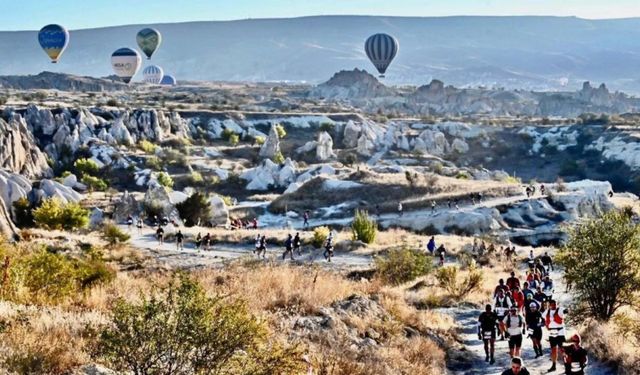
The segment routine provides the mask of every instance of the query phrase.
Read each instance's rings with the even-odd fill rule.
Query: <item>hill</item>
[[[611,89],[640,92],[638,67],[640,62],[640,19],[590,20],[568,17],[455,17],[433,18],[351,16],[320,16],[287,19],[262,19],[225,22],[200,22],[150,25],[163,32],[163,45],[154,57],[153,63],[163,66],[166,72],[186,80],[267,81],[276,80],[322,82],[338,70],[358,68],[373,70],[362,50],[364,38],[375,32],[390,32],[400,40],[400,53],[388,73],[387,83],[424,84],[435,78],[457,86],[496,86],[542,90],[563,88],[578,89],[584,80],[606,82]],[[135,35],[143,24],[72,31],[71,43],[60,64],[54,67],[60,72],[80,75],[105,76],[111,73],[109,58],[112,51],[123,46],[135,46]],[[30,74],[52,68],[36,42],[36,31],[0,32],[0,54],[13,57],[0,65],[0,75]]]

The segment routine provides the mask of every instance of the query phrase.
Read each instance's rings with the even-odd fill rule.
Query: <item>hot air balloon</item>
[[[150,65],[143,70],[143,81],[147,83],[154,84],[160,84],[164,75],[163,69],[161,67],[154,65]]]
[[[173,86],[177,84],[176,78],[171,75],[164,75],[160,83],[162,85],[168,85]]]
[[[134,75],[136,74],[140,67],[142,60],[140,55],[137,51],[130,48],[120,48],[113,53],[111,57],[111,61],[114,72],[126,83],[129,83]]]
[[[45,52],[52,59],[52,63],[56,63],[61,56],[68,45],[69,41],[69,32],[62,26],[54,24],[50,24],[41,29],[38,35],[38,39],[39,43]]]
[[[396,39],[389,35],[381,33],[373,35],[366,40],[365,45],[365,52],[380,74],[380,78],[384,78],[385,73],[398,51],[399,45]]]
[[[158,30],[150,28],[146,28],[139,31],[136,38],[138,45],[145,55],[150,59],[152,55],[157,49],[160,45],[162,40],[160,32]]]

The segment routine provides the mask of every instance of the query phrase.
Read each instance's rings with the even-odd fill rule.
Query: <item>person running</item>
[[[397,208],[399,217],[402,217],[403,215],[403,206],[401,202],[399,202]]]
[[[176,250],[184,250],[183,242],[184,240],[184,236],[180,229],[176,235]]]
[[[432,200],[431,203],[431,212],[432,214],[435,213],[436,209],[436,204],[435,200]]]
[[[131,230],[133,223],[133,217],[130,215],[128,215],[126,220],[127,226],[129,231],[132,231]]]
[[[532,341],[532,345],[536,354],[535,358],[543,356],[542,345],[541,347],[542,333],[542,328],[544,324],[544,320],[540,311],[540,306],[538,302],[530,299],[527,306],[526,311],[525,317],[527,329],[528,336]]]
[[[199,232],[196,237],[196,243],[195,241],[196,249],[199,250],[200,250],[202,243],[202,237],[200,232]]]
[[[267,251],[266,244],[266,236],[264,235],[262,235],[261,239],[260,237],[259,244],[257,253],[258,259],[260,256],[262,252],[262,254],[263,259],[266,258],[266,249]]]
[[[533,298],[541,304],[546,301],[547,301],[547,297],[545,293],[543,291],[541,286],[538,286]]]
[[[288,236],[284,244],[285,248],[285,252],[283,254],[282,259],[284,260],[286,259],[286,255],[289,254],[291,260],[294,260],[293,255],[293,236],[289,233]]]
[[[156,231],[156,236],[159,242],[159,244],[163,244],[164,242],[164,230],[162,226],[159,226]]]
[[[452,203],[451,199],[448,199],[447,201],[448,209],[451,209],[452,207]]]
[[[296,234],[293,240],[293,246],[294,252],[295,250],[300,257],[301,255],[301,245],[302,245],[300,236],[299,232],[296,232]]]
[[[303,227],[304,229],[308,229],[309,227],[309,210],[305,210],[304,215],[303,213],[303,218],[304,222],[303,223]]]
[[[138,230],[138,234],[141,234],[143,227],[143,220],[142,218],[138,218],[136,224],[136,226]]]
[[[510,276],[506,281],[506,285],[509,289],[510,290],[514,290],[517,286],[518,288],[520,287],[520,283],[519,279],[515,276],[515,272],[511,271]]]
[[[427,245],[427,249],[429,252],[429,253],[433,255],[436,248],[435,238],[433,235],[428,242]]]
[[[438,248],[436,252],[439,257],[439,264],[440,266],[444,266],[446,253],[446,250],[443,244],[441,244]]]
[[[542,283],[542,289],[545,294],[549,300],[552,299],[554,291],[554,285],[549,275],[546,275]]]
[[[511,358],[515,357],[519,357],[523,339],[523,335],[526,331],[526,326],[524,318],[518,311],[517,307],[513,306],[509,309],[509,313],[502,321],[505,328]]]
[[[211,243],[211,237],[210,233],[208,233],[203,237],[202,242],[202,243],[204,251],[208,251],[210,247]]]
[[[326,240],[324,245],[325,249],[324,253],[323,254],[325,258],[328,262],[331,262],[331,256],[332,258],[334,252],[333,241],[333,233],[330,233]]]
[[[553,262],[551,256],[547,253],[549,252],[545,252],[543,256],[540,257],[541,262],[544,267],[545,267],[546,273],[547,274],[549,274],[552,270],[553,272]]]
[[[498,317],[492,309],[491,303],[485,306],[485,311],[481,313],[478,319],[478,338],[483,341],[485,354],[486,356],[485,361],[491,364],[495,364],[494,355],[495,349],[496,329],[499,329]]]
[[[542,276],[543,276],[547,274],[547,270],[546,269],[542,263],[541,259],[537,259],[536,261],[535,270]]]
[[[531,288],[530,290],[529,284],[526,280],[523,284],[522,293],[526,302],[527,301],[531,298],[532,300],[535,293]]]
[[[544,184],[541,184],[540,187],[540,191],[541,195],[545,195],[546,189]]]
[[[576,375],[585,375],[585,369],[588,363],[588,357],[587,352],[581,345],[581,338],[579,334],[575,334],[570,338],[571,345],[564,347],[564,354],[565,374]]]
[[[498,284],[494,290],[494,299],[497,295],[498,296],[499,291],[502,290],[503,293],[505,293],[510,289],[504,284],[504,280],[500,278]]]
[[[521,314],[523,310],[525,302],[525,297],[523,293],[517,285],[512,291],[512,299],[515,306]]]
[[[552,365],[548,372],[552,372],[556,371],[556,364],[558,357],[558,352],[562,353],[565,340],[565,334],[564,312],[558,306],[556,300],[549,300],[549,307],[544,315],[545,323],[545,327],[547,328],[549,335],[549,340],[551,348],[551,357]]]
[[[514,357],[511,361],[511,367],[503,372],[502,371],[502,375],[530,375],[530,372],[523,365],[522,359],[519,357]]]
[[[503,290],[499,290],[497,295],[494,301],[495,311],[499,319],[499,328],[501,340],[504,340],[505,327],[503,323],[503,320],[512,305],[510,298],[507,296]]]

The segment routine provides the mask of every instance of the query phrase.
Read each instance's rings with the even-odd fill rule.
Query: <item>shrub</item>
[[[13,203],[13,208],[15,223],[19,228],[24,228],[34,226],[33,208],[30,202],[26,197],[22,197],[17,200]]]
[[[368,244],[372,244],[375,240],[377,232],[377,225],[376,221],[369,217],[369,215],[367,211],[356,210],[354,218],[351,227],[353,235],[353,239],[362,241]]]
[[[506,176],[508,177],[504,178],[502,182],[504,182],[510,184],[520,184],[522,183],[520,178],[512,176]]]
[[[255,142],[258,146],[262,146],[265,142],[266,141],[265,137],[260,136],[256,136],[255,138]]]
[[[201,173],[194,171],[189,176],[189,183],[193,185],[201,185],[204,183],[204,179]]]
[[[321,248],[326,240],[330,233],[330,229],[329,228],[325,226],[320,226],[322,227],[318,227],[314,228],[313,234],[312,245],[316,248]]]
[[[168,188],[172,188],[174,184],[174,182],[170,175],[164,172],[160,172],[157,177],[157,180],[159,184],[163,186]]]
[[[448,292],[450,296],[457,300],[463,299],[472,292],[479,290],[482,284],[483,278],[482,272],[474,267],[470,267],[467,276],[463,279],[459,281],[459,269],[454,266],[448,266],[438,269],[436,276],[440,286]]]
[[[49,229],[57,229],[72,230],[80,228],[85,228],[89,222],[89,211],[83,208],[77,203],[71,202],[64,205],[58,198],[51,198],[43,201],[41,205],[33,211],[34,221],[37,226]]]
[[[196,225],[200,222],[208,222],[210,215],[210,206],[209,201],[205,195],[199,192],[193,194],[183,202],[176,205],[176,207],[181,217],[184,221],[186,226],[192,226]]]
[[[153,157],[148,157],[145,162],[146,167],[153,170],[158,171],[162,171],[163,167],[162,163],[158,157],[152,156]]]
[[[274,156],[272,160],[273,162],[277,164],[281,164],[284,163],[285,159],[281,151],[278,151]]]
[[[356,155],[353,153],[348,153],[343,157],[342,162],[344,165],[351,166],[356,163],[357,163],[358,160]]]
[[[90,159],[83,158],[75,161],[74,166],[76,170],[81,176],[90,175],[96,175],[100,170],[100,168],[96,162]]]
[[[569,240],[557,255],[557,262],[565,267],[564,278],[568,287],[574,291],[576,305],[584,309],[587,315],[601,321],[608,321],[618,309],[624,306],[635,306],[638,301],[637,292],[640,286],[640,226],[636,225],[623,211],[610,211],[600,217],[578,225],[569,231]]]
[[[115,107],[119,107],[120,105],[120,103],[115,98],[111,98],[107,100],[106,105],[108,106]]]
[[[223,201],[227,207],[231,207],[234,206],[234,200],[232,197],[224,195],[218,195]]]
[[[232,136],[237,134],[234,131],[228,128],[224,129],[221,135],[221,138],[224,140],[229,141]]]
[[[334,123],[324,122],[319,127],[319,131],[324,131],[330,134],[333,134],[335,130],[335,125]]]
[[[117,244],[126,242],[130,239],[130,235],[122,231],[118,226],[113,223],[107,223],[102,230],[102,238],[106,241],[112,246]]]
[[[233,134],[229,137],[228,141],[231,146],[235,146],[239,144],[240,140],[239,135],[235,134]]]
[[[139,148],[148,154],[155,154],[158,148],[158,146],[147,140],[141,140],[138,144]]]
[[[278,135],[279,139],[283,139],[287,134],[285,128],[280,124],[276,124],[275,127],[276,132]]]
[[[50,253],[42,249],[24,261],[24,285],[37,299],[46,300],[50,302],[57,301],[70,296],[76,291],[76,282],[75,273],[70,262],[62,255]]]
[[[456,174],[455,178],[458,179],[466,180],[470,179],[470,177],[468,173],[464,171],[460,171]]]
[[[163,160],[164,164],[166,164],[184,168],[188,167],[187,151],[179,151],[171,149],[165,149],[163,152]]]
[[[269,341],[265,324],[252,316],[243,302],[227,301],[220,297],[208,297],[201,285],[182,274],[165,288],[156,291],[153,297],[142,296],[140,303],[129,303],[122,299],[117,302],[113,311],[113,324],[102,331],[99,339],[98,352],[119,370],[140,374],[195,374],[199,373],[234,374],[296,373],[302,370],[301,355],[296,347],[282,347]]]
[[[396,249],[390,251],[387,257],[379,257],[375,259],[376,269],[377,275],[385,282],[394,285],[396,285],[411,281],[418,277],[428,274],[433,270],[433,263],[430,257],[419,251],[406,248]]]
[[[81,180],[81,183],[85,184],[89,190],[90,191],[106,191],[108,187],[108,186],[107,182],[103,179],[96,177],[88,175],[84,175]]]

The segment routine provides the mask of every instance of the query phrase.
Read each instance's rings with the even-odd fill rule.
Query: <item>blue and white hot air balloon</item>
[[[399,49],[399,44],[395,38],[387,34],[379,33],[368,38],[365,43],[365,52],[380,74],[382,79],[387,69],[395,57]]]
[[[160,83],[162,85],[168,85],[173,86],[177,84],[176,78],[171,75],[164,75]]]
[[[59,59],[67,47],[69,42],[69,32],[62,26],[55,24],[50,24],[41,29],[38,34],[38,41],[42,48],[52,60],[52,63],[57,63]]]
[[[128,84],[138,71],[141,65],[142,59],[140,55],[137,51],[130,48],[120,48],[113,53],[111,57],[111,61],[113,69],[116,75],[120,77],[124,82]]]
[[[160,84],[164,75],[163,69],[156,65],[151,65],[146,67],[143,71],[143,81],[147,83],[154,84]]]

